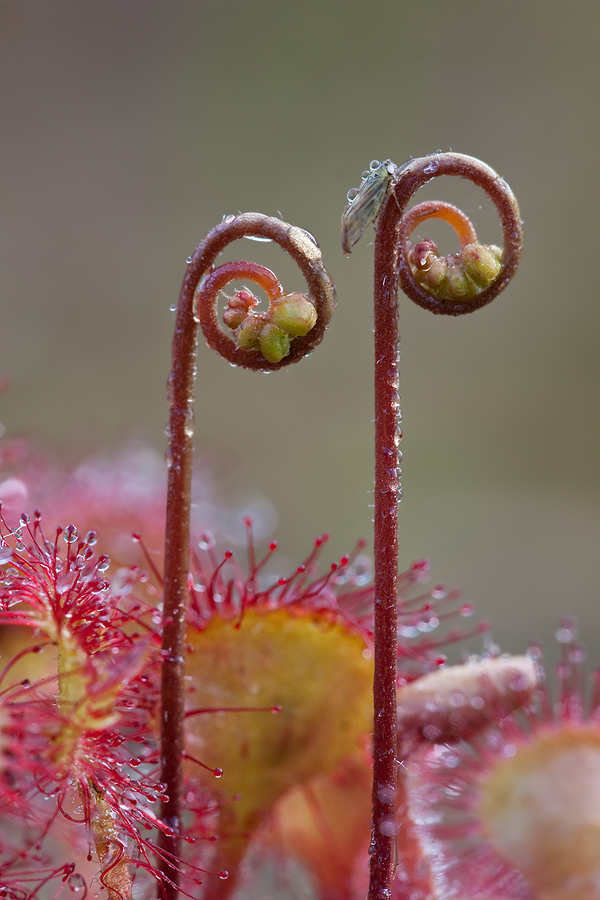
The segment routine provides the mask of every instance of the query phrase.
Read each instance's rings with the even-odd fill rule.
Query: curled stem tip
[[[376,222],[374,314],[375,356],[375,455],[374,554],[375,558],[373,778],[369,900],[387,900],[390,895],[395,863],[396,826],[395,821],[396,785],[403,777],[397,761],[396,685],[397,621],[396,598],[398,563],[398,502],[401,497],[399,443],[401,439],[398,364],[399,355],[397,290],[399,285],[413,301],[434,313],[457,316],[486,305],[503,290],[515,273],[522,249],[522,231],[518,204],[508,185],[488,166],[474,158],[455,153],[442,153],[396,165],[389,160],[372,162],[358,190],[350,192],[342,218],[342,248],[347,255],[371,222]],[[421,203],[407,213],[407,206],[420,187],[440,175],[458,175],[481,187],[493,202],[500,217],[503,233],[503,249],[481,244],[468,217],[456,207],[440,202]],[[462,249],[456,254],[441,258],[433,241],[410,242],[411,234],[418,225],[433,217],[448,222],[457,234]]]
[[[200,283],[196,299],[197,317],[208,344],[231,363],[256,370],[274,370],[297,361],[312,351],[321,341],[332,314],[335,300],[335,288],[322,263],[320,249],[308,232],[278,220],[254,212],[227,219],[213,230],[197,249],[188,267],[197,279],[198,261],[202,263],[204,272],[209,272]],[[297,293],[286,294],[276,277],[269,269],[246,262],[227,263],[210,271],[215,258],[228,244],[242,237],[258,237],[277,242],[297,263],[307,284],[308,296]],[[223,317],[225,325],[235,333],[235,337],[226,331],[218,320],[217,299],[227,283],[242,279],[256,284],[265,291],[269,300],[269,312],[254,311],[258,301],[249,290],[240,291],[230,298]]]
[[[297,361],[315,348],[322,339],[334,308],[335,288],[322,263],[320,249],[309,232],[255,212],[228,217],[208,234],[188,261],[178,303],[172,350],[172,368],[168,385],[169,417],[168,477],[164,575],[161,752],[161,780],[166,787],[161,816],[167,827],[160,835],[166,900],[177,898],[178,873],[172,861],[177,858],[182,806],[182,761],[184,749],[184,662],[186,650],[186,618],[189,589],[191,484],[194,420],[194,384],[198,321],[209,345],[233,364],[259,370],[274,370]],[[215,258],[231,243],[247,236],[276,242],[296,261],[306,282],[309,295],[286,294],[272,271],[250,262],[229,263],[214,269]],[[256,313],[257,300],[249,290],[238,291],[229,301],[223,317],[224,326],[218,321],[217,297],[225,285],[239,278],[259,285],[269,297],[269,312]],[[235,332],[236,340],[224,329]]]
[[[522,232],[518,204],[508,185],[487,165],[472,157],[449,152],[411,160],[398,167],[390,159],[381,163],[375,159],[364,173],[360,187],[349,192],[347,205],[342,216],[342,247],[347,256],[371,222],[375,222],[380,239],[396,254],[394,262],[402,289],[415,302],[437,314],[458,315],[472,311],[490,302],[508,283],[516,271],[522,248]],[[437,201],[425,202],[406,212],[407,205],[420,187],[439,175],[457,175],[472,181],[487,193],[499,213],[503,230],[503,248],[481,244],[469,219],[462,211],[449,204]],[[428,240],[413,244],[409,238],[416,227],[430,217],[444,220],[457,232],[461,245],[460,253],[439,257],[434,242]]]
[[[491,302],[508,284],[516,272],[522,249],[522,229],[518,204],[509,186],[493,169],[475,158],[456,153],[442,153],[410,161],[399,168],[382,208],[378,226],[384,240],[393,232],[397,249],[397,270],[400,287],[414,302],[435,313],[454,316],[473,311]],[[406,207],[419,188],[432,179],[443,175],[461,176],[482,188],[495,206],[501,221],[503,240],[502,248],[479,243],[472,224],[464,213],[449,204],[438,202],[421,203],[406,213]],[[443,219],[455,229],[461,244],[460,253],[439,258],[434,242],[425,241],[415,245],[410,241],[411,231],[428,218]]]

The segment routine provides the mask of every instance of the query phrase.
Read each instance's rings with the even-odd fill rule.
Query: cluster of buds
[[[450,299],[457,302],[470,300],[482,290],[491,285],[499,275],[502,263],[502,249],[494,245],[484,245],[474,241],[464,245],[458,253],[445,256],[438,255],[437,246],[432,240],[426,239],[410,246],[407,256],[415,281],[438,299]]]
[[[229,298],[223,317],[225,324],[235,332],[237,347],[248,350],[259,350],[269,362],[277,363],[289,354],[291,341],[296,337],[306,336],[317,322],[317,312],[314,304],[302,294],[295,292],[271,299],[268,311],[255,311],[260,301],[249,289],[242,289]]]

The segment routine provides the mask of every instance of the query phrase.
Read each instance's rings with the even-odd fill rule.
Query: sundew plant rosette
[[[375,226],[375,581],[370,583],[370,564],[360,543],[353,553],[324,568],[325,535],[290,574],[276,575],[275,541],[259,554],[253,539],[253,522],[246,520],[247,541],[244,559],[190,526],[196,354],[198,323],[208,346],[239,367],[273,372],[309,355],[322,341],[334,308],[335,290],[313,235],[279,220],[253,213],[225,217],[188,258],[177,309],[170,381],[164,551],[158,546],[162,523],[160,491],[149,487],[147,514],[133,513],[129,523],[121,492],[70,488],[68,474],[53,495],[47,486],[48,467],[28,465],[15,442],[5,441],[0,449],[0,498],[5,487],[13,516],[18,483],[23,497],[43,496],[45,510],[20,511],[13,520],[7,510],[0,531],[0,619],[4,665],[0,680],[0,895],[11,900],[103,893],[109,900],[223,899],[260,889],[252,886],[252,866],[258,861],[296,859],[309,875],[314,896],[323,899],[437,897],[438,840],[422,829],[421,771],[450,743],[482,741],[530,706],[542,674],[529,657],[471,661],[462,668],[445,666],[445,646],[486,627],[465,628],[456,624],[472,613],[454,591],[423,586],[429,575],[428,564],[398,571],[397,504],[400,496],[397,287],[433,313],[457,316],[485,305],[508,284],[518,265],[521,231],[517,204],[507,184],[483,163],[460,154],[439,154],[398,165],[373,162],[342,217],[344,249],[347,253],[373,222]],[[467,177],[486,191],[499,212],[503,230],[503,247],[481,244],[465,213],[440,200],[406,208],[417,189],[439,174]],[[233,242],[248,237],[276,242],[296,262],[305,285],[301,291],[285,289],[273,271],[248,260],[218,264],[219,254]],[[412,232],[431,218],[445,220],[457,233],[462,249],[444,258],[430,239],[412,243]],[[117,552],[112,563],[93,516],[100,510]],[[55,527],[55,516],[76,508],[82,532],[67,522]],[[124,537],[135,534],[139,564],[131,564]]]
[[[407,784],[415,839],[419,842],[427,863],[427,881],[436,888],[431,895],[452,898],[503,898],[507,900],[590,900],[598,896],[600,880],[599,817],[600,764],[600,682],[598,669],[593,673],[591,686],[585,682],[585,647],[577,641],[576,622],[566,617],[556,633],[562,650],[554,679],[546,677],[540,647],[533,645],[518,675],[514,667],[518,660],[507,661],[514,687],[530,693],[529,702],[495,713],[484,730],[457,729],[445,743],[423,744],[412,757]],[[472,677],[453,687],[463,692],[464,702],[486,696],[485,686],[476,686]],[[531,689],[531,674],[526,668],[535,667],[535,683]]]

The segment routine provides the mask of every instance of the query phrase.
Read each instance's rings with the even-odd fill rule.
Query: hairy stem
[[[374,674],[373,791],[372,795],[371,876],[368,899],[383,900],[388,897],[393,875],[396,837],[395,830],[396,747],[397,607],[398,537],[397,509],[400,487],[398,472],[400,431],[398,318],[395,229],[379,224],[375,245],[375,493],[374,528],[375,585],[374,628],[375,651]]]
[[[275,241],[296,261],[305,279],[318,312],[317,324],[308,336],[296,339],[288,357],[277,363],[270,363],[255,351],[238,350],[231,339],[216,327],[216,301],[198,311],[200,320],[207,317],[211,330],[209,343],[231,362],[257,369],[276,369],[300,359],[320,342],[334,306],[335,287],[322,265],[320,250],[307,232],[256,212],[229,218],[214,228],[197,248],[188,264],[179,297],[172,349],[172,367],[168,387],[169,417],[168,478],[165,552],[162,651],[161,780],[166,787],[161,816],[168,830],[160,836],[161,869],[165,877],[165,893],[167,900],[175,900],[178,894],[179,871],[174,864],[178,858],[182,811],[182,792],[184,737],[184,667],[186,640],[186,618],[190,561],[190,517],[194,413],[193,409],[197,324],[195,312],[195,296],[199,283],[212,269],[216,258],[229,243],[247,236],[259,236]]]
[[[434,313],[454,316],[475,310],[491,301],[508,283],[516,271],[522,247],[522,234],[518,205],[508,185],[489,167],[477,159],[453,152],[410,161],[402,167],[383,205],[378,219],[375,244],[375,499],[374,522],[375,601],[373,776],[369,900],[387,900],[390,896],[395,863],[396,836],[395,819],[397,776],[397,722],[396,699],[397,671],[397,601],[398,533],[397,511],[400,492],[398,469],[401,414],[398,391],[399,378],[398,367],[399,354],[397,290],[399,285],[411,299]],[[495,281],[466,303],[436,298],[415,281],[404,250],[416,222],[405,210],[415,192],[433,178],[441,175],[456,175],[469,179],[484,190],[495,205],[500,217],[503,231],[503,255],[501,271]],[[453,226],[460,225],[461,239],[469,237],[462,215],[447,212]],[[421,209],[427,219],[433,210],[432,205]]]
[[[194,314],[194,295],[196,287],[206,267],[202,262],[196,267],[193,260],[188,266],[180,294],[172,350],[172,368],[168,385],[169,415],[168,477],[166,523],[162,648],[163,652],[161,697],[162,701],[161,742],[161,780],[165,786],[166,796],[162,805],[161,816],[171,832],[160,836],[161,849],[172,858],[178,856],[182,803],[182,788],[184,737],[184,666],[190,542],[190,517],[193,437],[193,409],[194,373],[197,342],[197,329]],[[178,873],[166,861],[161,861],[162,871],[174,884],[167,883],[166,892],[169,899],[177,896]]]

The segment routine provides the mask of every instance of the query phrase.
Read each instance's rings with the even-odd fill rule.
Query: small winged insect
[[[389,159],[382,162],[375,160],[371,162],[369,170],[364,173],[360,188],[348,192],[348,204],[343,213],[341,222],[342,236],[342,249],[346,255],[350,254],[352,248],[362,236],[370,223],[375,221],[386,198],[393,179],[399,170],[393,162]]]

